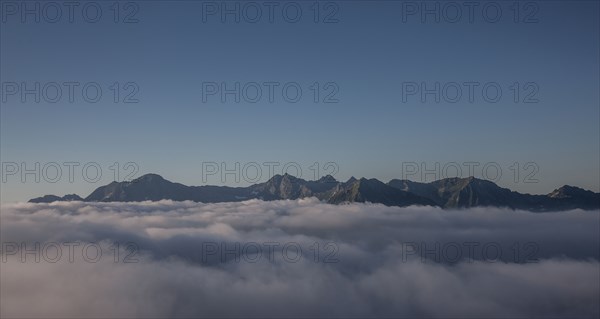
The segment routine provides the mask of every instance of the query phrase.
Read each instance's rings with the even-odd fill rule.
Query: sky
[[[600,192],[600,124],[599,3],[595,1],[539,1],[535,2],[475,1],[472,15],[463,2],[407,1],[301,1],[273,2],[113,1],[77,2],[70,16],[66,2],[56,1],[57,7],[39,1],[0,1],[0,157],[2,164],[1,202],[23,201],[42,195],[76,193],[85,197],[98,186],[151,173],[189,185],[219,185],[242,186],[285,172],[310,180],[329,173],[341,181],[353,176],[388,180],[399,177],[425,182],[444,177],[476,175],[521,192],[544,194],[567,183]],[[438,5],[439,23],[434,14],[422,14]],[[219,170],[215,175],[206,171],[216,163]],[[35,21],[36,4],[40,22]]]

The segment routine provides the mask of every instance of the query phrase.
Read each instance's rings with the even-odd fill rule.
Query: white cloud
[[[374,317],[378,316],[477,317],[538,316],[599,317],[600,280],[598,212],[574,211],[540,214],[500,209],[443,210],[427,207],[402,208],[363,204],[332,206],[310,198],[296,201],[283,201],[206,204],[187,202],[95,203],[11,204],[2,207],[0,227],[4,251],[7,243],[25,243],[30,250],[35,243],[100,242],[103,248],[102,258],[96,263],[82,260],[79,245],[73,264],[68,261],[66,247],[58,263],[34,262],[31,253],[23,264],[20,254],[8,255],[1,265],[1,316],[6,317],[232,317],[313,317]],[[237,263],[232,253],[221,260],[219,253],[209,254],[203,243],[223,244],[230,248],[256,242],[263,250],[263,257],[256,262],[249,261],[257,255],[246,253]],[[302,249],[302,257],[295,263],[283,257],[281,247],[288,243],[298,243]],[[496,243],[504,255],[496,262],[487,261],[479,248],[489,243]],[[424,244],[435,251],[423,261],[419,253],[407,254],[407,243]],[[124,263],[126,242],[134,242],[141,249],[134,257],[137,263]],[[457,245],[464,251],[461,259],[452,263],[453,254],[434,249],[436,244],[451,249]],[[279,242],[273,262],[269,262],[264,243]],[[468,258],[464,242],[478,242],[474,262]],[[114,263],[114,251],[108,246],[115,241],[121,243],[118,263]],[[333,252],[336,263],[324,263],[323,259]],[[318,263],[314,259],[314,242],[319,244]],[[528,257],[540,259],[537,263],[521,263]],[[519,249],[519,262],[514,262],[515,243]],[[535,251],[524,245],[532,241],[539,250]],[[324,245],[333,242],[337,250]]]

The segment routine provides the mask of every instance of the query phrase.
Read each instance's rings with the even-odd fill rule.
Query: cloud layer
[[[207,204],[187,202],[101,203],[70,202],[46,204],[14,204],[3,206],[1,212],[2,261],[1,268],[1,315],[8,317],[365,317],[502,317],[513,316],[596,317],[600,316],[599,211],[573,211],[541,214],[488,208],[451,211],[427,207],[386,207],[382,205],[358,204],[334,206],[311,199],[292,201],[249,201],[238,203]],[[69,261],[68,242],[79,242],[80,246],[73,246],[73,262]],[[90,243],[99,243],[102,255],[98,256]],[[62,247],[62,256],[58,258],[56,246]]]

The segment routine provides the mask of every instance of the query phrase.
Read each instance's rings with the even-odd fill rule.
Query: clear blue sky
[[[289,23],[294,7],[283,17],[280,6],[274,8],[273,23],[268,22],[268,8],[259,2],[264,14],[256,24],[243,19],[255,17],[251,7],[237,24],[232,16],[207,15],[202,3],[187,1],[150,1],[134,2],[139,8],[133,17],[138,23],[121,23],[127,14],[135,11],[136,7],[118,7],[120,23],[113,23],[112,1],[99,1],[103,14],[97,23],[84,22],[80,7],[74,8],[74,22],[69,24],[66,10],[56,24],[42,20],[54,15],[49,7],[39,24],[11,13],[12,7],[3,7],[5,20],[1,22],[0,75],[5,94],[10,82],[46,85],[50,82],[97,82],[104,90],[99,103],[84,102],[79,89],[75,89],[75,103],[69,103],[66,86],[59,103],[35,102],[32,94],[22,103],[20,94],[2,96],[0,154],[2,163],[33,163],[97,162],[103,170],[102,180],[89,184],[81,176],[81,166],[75,169],[73,184],[66,179],[67,168],[58,183],[21,181],[19,175],[7,176],[1,185],[2,202],[19,201],[46,194],[78,193],[83,196],[113,179],[109,166],[114,162],[136,162],[139,168],[136,176],[153,171],[171,180],[192,185],[212,184],[245,185],[212,177],[207,183],[202,183],[202,162],[246,163],[251,162],[299,162],[305,179],[312,179],[311,163],[336,162],[340,171],[334,176],[342,181],[353,176],[375,177],[385,181],[402,176],[402,162],[450,163],[498,163],[504,172],[498,184],[522,192],[547,193],[565,183],[600,191],[599,6],[598,1],[540,1],[533,7],[520,6],[520,23],[515,23],[512,2],[497,1],[503,11],[498,23],[487,22],[480,9],[486,2],[480,2],[469,24],[466,10],[457,23],[435,22],[431,16],[423,23],[418,12],[403,19],[406,9],[400,1],[340,1],[329,7],[321,3],[319,23],[314,23],[313,1],[297,2],[303,11],[298,23]],[[218,94],[203,100],[203,82],[227,83],[274,82],[297,82],[304,91],[298,103],[286,102],[275,88],[275,103],[269,103],[265,87],[258,103],[236,102],[231,94],[223,104]],[[498,83],[503,91],[498,103],[486,102],[475,88],[475,103],[469,103],[465,87],[458,103],[435,102],[432,95],[423,103],[417,95],[403,97],[403,82],[436,83],[458,82]],[[113,103],[112,82],[131,82],[139,87],[136,104]],[[321,83],[320,101],[335,87],[324,88],[326,82],[336,83],[338,103],[313,103],[312,82]],[[526,162],[535,162],[540,171],[535,173],[536,183],[523,183]],[[537,84],[536,103],[522,103],[534,87],[523,88],[528,81]],[[519,103],[515,103],[511,84],[520,82]],[[518,161],[521,173],[517,183],[510,167]],[[537,23],[521,23],[530,12]],[[329,13],[338,23],[322,23]],[[120,101],[132,90],[121,88]]]

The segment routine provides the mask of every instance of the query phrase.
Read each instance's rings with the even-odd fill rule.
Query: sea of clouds
[[[106,317],[420,317],[599,317],[600,313],[600,212],[579,210],[551,213],[534,213],[497,208],[453,210],[417,206],[402,208],[371,204],[329,205],[313,199],[270,201],[251,200],[243,202],[208,204],[189,202],[96,203],[68,202],[45,204],[22,203],[2,205],[0,219],[1,255],[0,272],[0,317],[59,317],[63,318]]]

